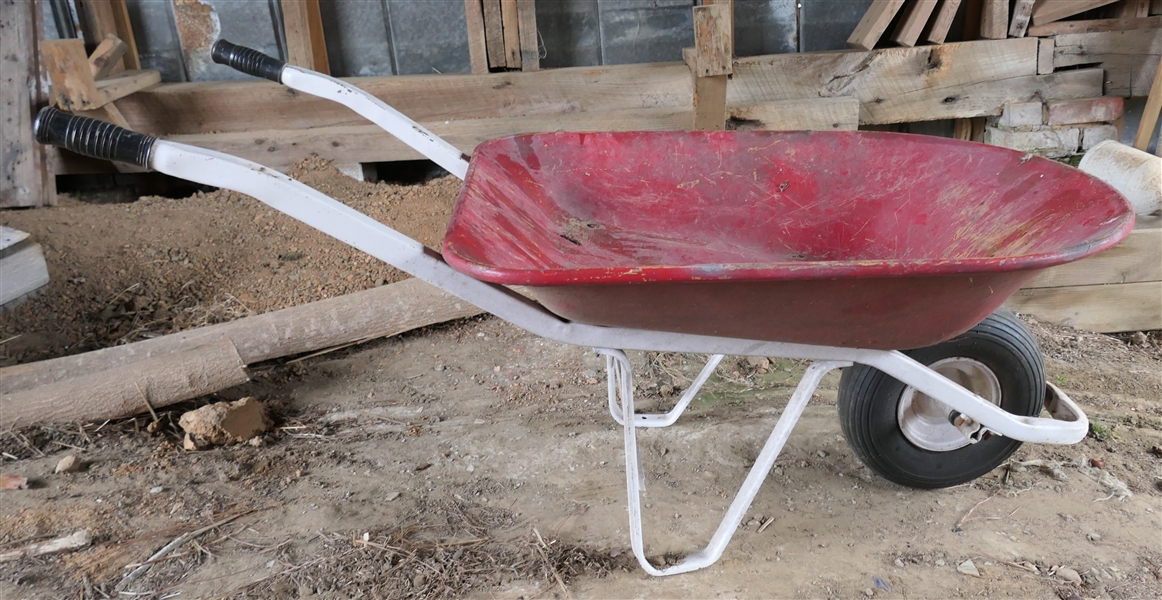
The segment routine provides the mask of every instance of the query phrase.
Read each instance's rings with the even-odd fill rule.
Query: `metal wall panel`
[[[597,0],[538,0],[536,4],[537,25],[543,54],[539,64],[543,68],[557,68],[575,66],[595,66],[601,64],[601,48],[600,17]]]
[[[321,12],[329,62],[333,76],[359,76],[392,75],[394,71],[386,8],[383,0],[333,0],[328,2],[321,2]]]
[[[692,9],[695,0],[598,0],[601,47],[601,63],[605,65],[675,61],[682,61],[682,47],[692,47],[694,42]]]
[[[798,37],[797,0],[734,0],[734,22],[735,56],[752,56],[796,52],[798,48]]]
[[[394,73],[401,74],[470,73],[470,66],[464,0],[388,0],[387,4],[395,64]]]
[[[801,5],[799,18],[800,24],[800,38],[799,51],[806,52],[850,49],[846,42],[869,7],[873,0],[799,0]]]
[[[145,0],[125,0],[134,34],[142,68],[159,70],[163,82],[178,82],[185,81],[185,71],[171,3]]]

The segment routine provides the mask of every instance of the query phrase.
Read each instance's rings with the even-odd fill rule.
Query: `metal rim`
[[[970,444],[969,440],[948,420],[951,408],[908,385],[903,391],[897,410],[897,420],[903,435],[913,444],[925,450],[944,452],[958,449]],[[928,367],[997,406],[1001,405],[1001,386],[994,372],[981,362],[963,357],[951,357],[936,362]]]

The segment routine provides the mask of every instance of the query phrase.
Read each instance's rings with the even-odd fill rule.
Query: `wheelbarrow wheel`
[[[928,489],[948,487],[971,481],[997,467],[1020,446],[1021,442],[996,435],[972,444],[951,422],[948,407],[876,369],[858,363],[842,372],[838,395],[839,422],[849,444],[864,464],[885,478],[905,486]],[[904,353],[1013,414],[1036,417],[1042,410],[1046,387],[1042,356],[1033,335],[1011,312],[999,309],[966,333],[940,344]]]

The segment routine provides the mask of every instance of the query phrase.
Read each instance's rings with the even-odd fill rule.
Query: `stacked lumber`
[[[9,310],[35,294],[49,282],[49,275],[41,246],[32,241],[30,234],[0,225],[0,312]]]
[[[1118,246],[1090,258],[1046,270],[1015,294],[1005,305],[1011,310],[1032,315],[1046,322],[1105,333],[1162,329],[1162,217],[1139,215],[1133,232]]]
[[[465,8],[471,69],[473,74],[479,74],[507,70],[535,71],[539,69],[540,49],[537,30],[534,0],[465,0]]]

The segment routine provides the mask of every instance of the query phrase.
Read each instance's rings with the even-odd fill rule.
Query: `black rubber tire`
[[[906,385],[872,367],[857,364],[843,371],[838,392],[838,411],[841,428],[850,446],[864,464],[884,478],[904,486],[925,489],[944,488],[972,481],[997,467],[1019,447],[1022,442],[997,436],[953,450],[940,452],[920,448],[909,441],[898,426],[897,409]],[[1037,416],[1041,412],[1046,391],[1044,368],[1041,352],[1030,331],[1011,313],[1001,308],[965,334],[937,345],[904,352],[926,366],[950,357],[970,358],[984,364],[997,377],[1001,390],[1001,407],[1008,412],[1024,416]]]

